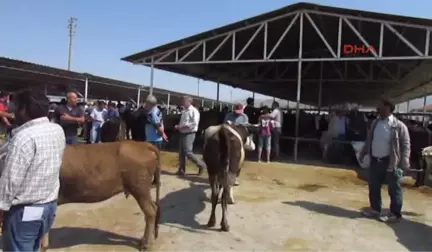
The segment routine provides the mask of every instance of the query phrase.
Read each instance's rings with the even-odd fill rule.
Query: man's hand
[[[164,132],[162,136],[163,137],[163,141],[168,142],[168,138],[166,134]]]
[[[179,126],[178,124],[174,126],[177,131],[180,127],[180,124]]]

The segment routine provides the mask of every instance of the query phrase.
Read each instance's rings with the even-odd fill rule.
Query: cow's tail
[[[218,133],[219,133],[219,138],[220,142],[219,146],[220,148],[219,152],[220,154],[220,158],[219,160],[220,166],[223,170],[219,170],[219,176],[223,176],[219,179],[221,179],[219,187],[222,187],[222,195],[226,194],[225,190],[228,190],[228,185],[230,184],[229,177],[229,168],[230,158],[231,148],[229,134],[229,130],[225,128],[227,127],[231,127],[227,125],[223,125],[220,129]]]
[[[229,153],[232,153],[230,152],[229,135],[229,130],[228,130],[224,127],[230,127],[226,125],[223,125],[218,132],[220,141],[219,148],[220,146],[219,154],[220,152],[220,159],[219,161],[221,165],[221,167],[223,167],[226,169],[223,171],[227,172],[229,169]]]

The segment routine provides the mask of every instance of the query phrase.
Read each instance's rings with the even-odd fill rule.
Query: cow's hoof
[[[228,197],[227,201],[227,205],[228,204],[232,205],[235,204],[235,202],[233,198],[232,197]]]
[[[207,227],[214,227],[216,223],[216,220],[214,219],[210,219],[207,224]]]
[[[225,232],[229,232],[230,227],[229,226],[228,224],[221,224],[221,231]]]

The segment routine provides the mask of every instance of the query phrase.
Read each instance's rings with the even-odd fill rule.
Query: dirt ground
[[[165,174],[162,178],[162,217],[160,235],[154,251],[211,251],[222,250],[245,251],[266,250],[277,251],[336,250],[365,251],[369,250],[390,251],[421,251],[432,250],[432,223],[430,195],[432,191],[427,188],[411,189],[412,181],[405,181],[404,202],[405,220],[398,224],[388,225],[360,217],[359,210],[368,205],[366,183],[358,178],[357,173],[353,170],[330,168],[308,165],[272,163],[268,164],[249,162],[244,165],[240,180],[241,185],[235,188],[236,205],[229,206],[229,221],[231,229],[229,233],[219,232],[219,225],[211,230],[205,227],[210,214],[209,189],[206,176],[200,177],[194,175],[197,170],[192,164],[188,166],[188,172],[192,174],[183,179],[171,175],[177,165],[175,154],[163,153],[163,159]],[[66,205],[59,208],[56,222],[50,237],[51,251],[136,251],[138,239],[142,236],[144,225],[143,216],[133,198],[125,199],[123,195],[119,195],[109,200],[98,204],[76,204]],[[384,204],[388,206],[388,196],[383,187]],[[217,223],[221,220],[218,206]]]

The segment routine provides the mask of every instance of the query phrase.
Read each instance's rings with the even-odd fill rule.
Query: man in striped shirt
[[[39,251],[42,236],[47,233],[53,224],[57,205],[57,199],[60,185],[59,174],[66,142],[64,132],[59,125],[49,122],[48,117],[49,100],[45,95],[31,91],[25,91],[16,95],[16,122],[18,127],[12,131],[12,137],[8,143],[8,148],[4,165],[0,180],[0,216],[3,221],[3,251]]]

